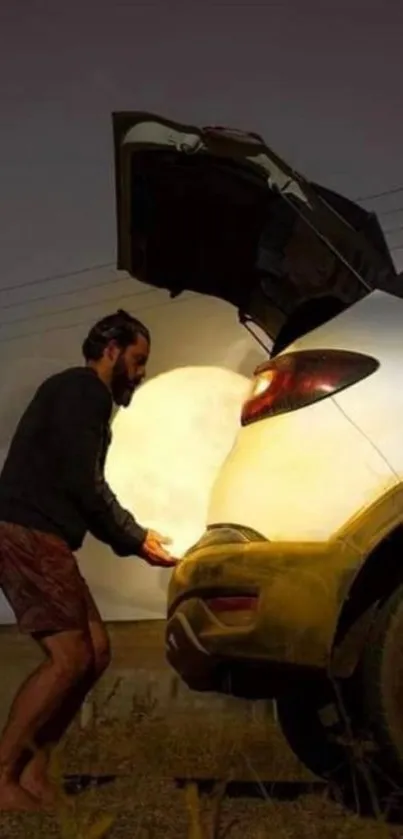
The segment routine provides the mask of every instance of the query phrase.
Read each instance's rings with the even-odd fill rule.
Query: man
[[[0,585],[14,612],[20,631],[30,634],[41,646],[46,655],[43,663],[26,681],[15,698],[0,743],[0,810],[34,810],[50,804],[54,795],[47,773],[51,749],[58,743],[75,716],[88,692],[110,663],[109,640],[101,618],[73,554],[82,544],[87,531],[111,547],[116,555],[141,557],[150,565],[169,567],[176,563],[163,546],[171,541],[140,526],[129,512],[121,507],[105,481],[104,466],[110,439],[109,426],[113,405],[128,406],[136,388],[143,380],[150,349],[150,334],[142,323],[120,310],[98,322],[90,331],[83,344],[84,366],[68,369],[47,379],[39,388],[19,423],[0,477]]]

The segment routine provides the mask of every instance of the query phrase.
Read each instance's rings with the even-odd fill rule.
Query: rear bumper
[[[264,699],[277,697],[286,686],[290,688],[291,679],[300,677],[302,671],[312,668],[294,667],[275,661],[268,661],[267,656],[259,657],[253,654],[253,636],[249,635],[249,642],[246,646],[246,652],[243,656],[239,648],[234,655],[218,648],[215,652],[208,651],[209,644],[204,644],[199,640],[192,627],[197,605],[188,600],[186,608],[182,609],[173,616],[168,624],[166,635],[166,648],[168,661],[184,682],[192,689],[199,692],[211,692],[229,695],[247,699]]]
[[[337,541],[325,545],[311,544],[274,544],[263,541],[242,544],[212,545],[191,551],[175,571],[170,585],[166,639],[167,659],[188,685],[194,689],[227,692],[224,681],[243,677],[248,680],[255,674],[263,695],[275,695],[278,680],[296,670],[325,668],[328,663],[348,569],[356,568],[360,556],[343,542]],[[206,598],[230,591],[242,594],[253,591],[258,594],[258,605],[247,626],[224,626],[206,605]],[[228,684],[229,693],[235,692]]]
[[[399,485],[364,511],[327,543],[272,543],[264,540],[216,543],[211,533],[189,552],[173,573],[168,594],[168,612],[166,632],[166,652],[169,662],[191,688],[244,695],[273,696],[280,692],[285,678],[288,688],[292,676],[306,670],[322,670],[334,665],[335,639],[341,613],[354,581],[366,559],[376,547],[403,519],[403,486]],[[224,597],[229,591],[241,595],[253,591],[258,595],[258,603],[246,626],[224,626],[210,610],[206,601],[213,596]],[[228,683],[232,678],[239,682],[236,688]]]

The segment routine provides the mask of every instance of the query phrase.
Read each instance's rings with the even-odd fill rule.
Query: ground
[[[267,839],[382,839],[403,837],[403,828],[398,825],[388,826],[349,811],[336,801],[324,785],[303,769],[287,748],[268,706],[233,703],[220,708],[206,698],[197,705],[174,693],[163,702],[157,690],[135,691],[128,664],[133,667],[134,648],[125,639],[126,654],[118,650],[115,661],[120,661],[120,675],[112,673],[107,689],[102,685],[94,695],[94,702],[74,725],[64,743],[54,769],[57,778],[68,775],[72,789],[75,776],[91,776],[99,785],[69,799],[69,805],[62,796],[55,816],[0,816],[0,839],[103,839]],[[131,688],[131,703],[124,713],[117,699],[123,685],[128,698]],[[16,653],[16,639],[6,645]],[[148,646],[148,661],[157,663]]]

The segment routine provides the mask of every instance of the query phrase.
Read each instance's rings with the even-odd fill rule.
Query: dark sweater
[[[113,405],[110,391],[91,368],[79,367],[68,369],[49,378],[40,386],[18,424],[0,478],[0,520],[18,524],[62,537],[74,551],[80,548],[88,530],[101,541],[109,545],[117,555],[126,556],[138,553],[147,531],[140,527],[131,514],[120,506],[104,478],[104,468],[107,451],[111,440],[110,423]]]

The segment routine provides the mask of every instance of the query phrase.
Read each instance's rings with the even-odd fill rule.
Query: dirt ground
[[[124,722],[97,717],[84,731],[76,725],[67,739],[54,768],[57,777],[83,775],[98,779],[99,786],[68,798],[68,805],[62,797],[56,816],[1,816],[0,839],[102,839],[264,839],[380,839],[403,836],[403,829],[398,825],[388,826],[348,811],[330,796],[328,789],[305,771],[290,754],[272,720],[252,719],[241,727],[236,716],[218,722],[213,715],[205,714],[203,719],[173,713],[171,719],[163,718],[151,710],[134,707],[131,716]]]
[[[323,783],[309,774],[292,755],[277,727],[269,707],[261,703],[217,705],[210,699],[170,691],[169,682],[172,676],[164,662],[162,627],[158,626],[121,625],[112,627],[113,663],[111,675],[95,690],[89,710],[77,720],[63,744],[53,769],[61,790],[66,776],[70,779],[69,792],[74,791],[74,775],[94,783],[78,795],[62,795],[55,815],[0,815],[0,839],[185,839],[390,839],[403,838],[403,823],[390,826],[346,810]],[[17,685],[39,660],[38,654],[27,641],[13,631],[3,630],[0,634],[0,656],[3,678],[0,688],[0,710],[2,718]],[[152,677],[150,684],[145,677],[148,667]]]

